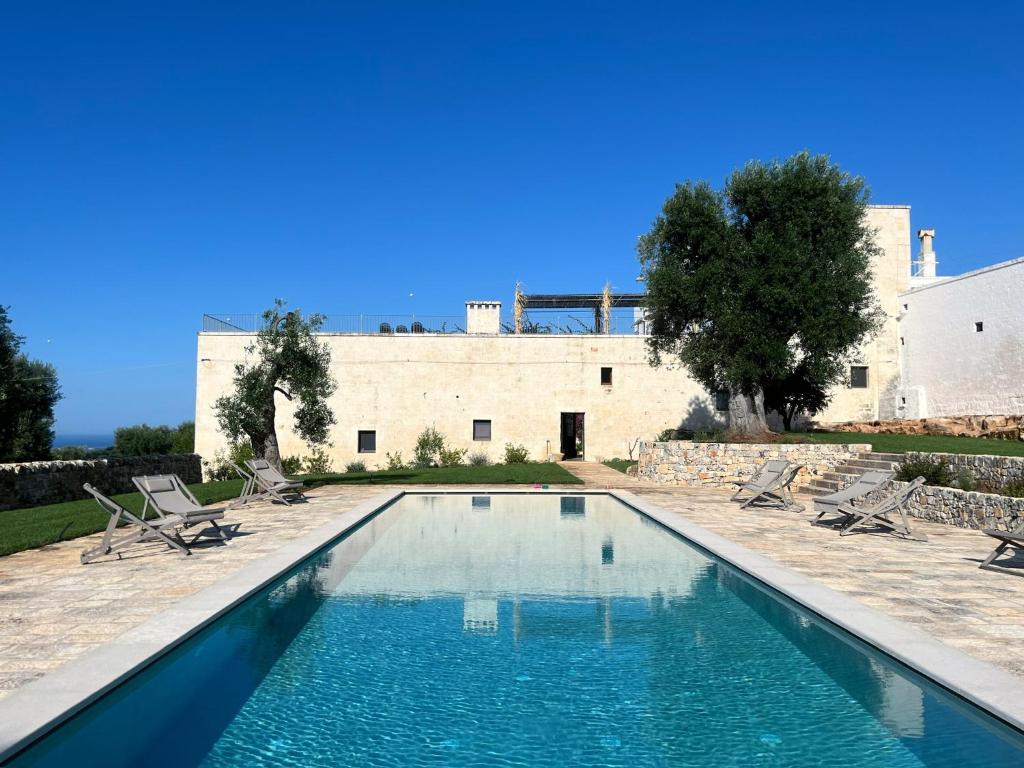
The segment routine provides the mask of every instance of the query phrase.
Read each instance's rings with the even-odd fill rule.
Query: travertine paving
[[[1024,578],[978,570],[977,565],[993,545],[983,534],[923,522],[918,525],[931,537],[926,545],[879,535],[839,536],[833,531],[808,525],[811,514],[763,510],[739,510],[723,492],[687,489],[651,489],[622,482],[645,498],[895,617],[923,629],[951,645],[1024,677]],[[228,519],[241,525],[230,546],[206,546],[184,559],[159,544],[137,547],[128,557],[81,566],[78,553],[98,539],[98,535],[0,558],[0,697],[152,617],[170,605],[227,576],[365,500],[388,490],[380,485],[320,488],[310,494],[310,503],[288,507],[264,504],[231,512]],[[590,479],[603,485],[608,479],[603,474]]]

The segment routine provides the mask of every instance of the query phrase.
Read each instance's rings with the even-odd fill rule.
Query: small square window
[[[868,388],[868,370],[867,366],[851,366],[850,371],[850,388]]]
[[[730,395],[729,390],[722,389],[715,392],[715,409],[719,412],[728,412],[729,410]]]
[[[358,431],[358,453],[372,453],[376,452],[376,431],[362,431]]]
[[[900,339],[900,345],[905,345],[905,341],[904,337],[901,336]]]
[[[979,322],[975,322],[975,331],[978,332],[983,332],[983,322],[981,321],[977,321]]]
[[[473,440],[487,441],[491,440],[491,420],[473,420]]]
[[[601,384],[609,386],[612,385],[612,367],[601,367]]]

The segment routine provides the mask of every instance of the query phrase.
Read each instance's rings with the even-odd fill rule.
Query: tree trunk
[[[746,435],[755,435],[769,432],[765,414],[763,393],[758,389],[753,395],[747,395],[737,392],[731,393],[729,404],[729,428],[731,432]]]
[[[275,427],[276,411],[275,396],[273,388],[266,399],[261,416],[263,435],[252,435],[251,439],[253,450],[257,457],[265,459],[268,463],[279,471],[282,471],[280,451]]]
[[[782,419],[783,421],[784,431],[788,432],[792,431],[792,421],[796,411],[795,407],[784,406],[781,412]]]
[[[282,471],[281,459],[276,432],[272,425],[271,428],[264,441],[264,458],[268,463],[279,471]]]

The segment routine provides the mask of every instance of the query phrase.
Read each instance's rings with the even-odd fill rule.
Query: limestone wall
[[[637,475],[640,479],[659,484],[693,487],[722,488],[732,487],[735,481],[748,479],[765,462],[772,459],[785,459],[804,466],[794,484],[794,490],[808,483],[810,479],[829,471],[858,453],[871,450],[871,445],[787,444],[704,443],[688,441],[646,442],[640,444]]]
[[[914,517],[959,527],[979,530],[986,528],[1012,529],[1024,521],[1024,498],[1012,498],[989,493],[969,492],[954,488],[925,486],[910,502],[909,511]],[[908,484],[896,481],[892,484],[896,487],[904,487]]]
[[[135,457],[116,457],[91,460],[38,462],[7,464],[0,464],[0,510],[13,509],[56,503],[89,497],[82,487],[84,483],[90,483],[106,495],[136,491],[130,479],[138,475],[176,474],[186,483],[201,482],[201,460],[197,454]]]
[[[995,490],[1009,483],[1024,482],[1024,457],[917,452],[907,452],[905,456],[907,461],[927,461],[931,462],[944,461],[951,469],[954,475],[961,470],[966,470],[979,484]]]

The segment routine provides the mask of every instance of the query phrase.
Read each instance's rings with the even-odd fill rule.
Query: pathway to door
[[[614,489],[619,488],[649,488],[651,484],[644,484],[636,478],[617,471],[598,462],[580,461],[558,461],[559,466],[583,481],[587,487],[594,488]]]

